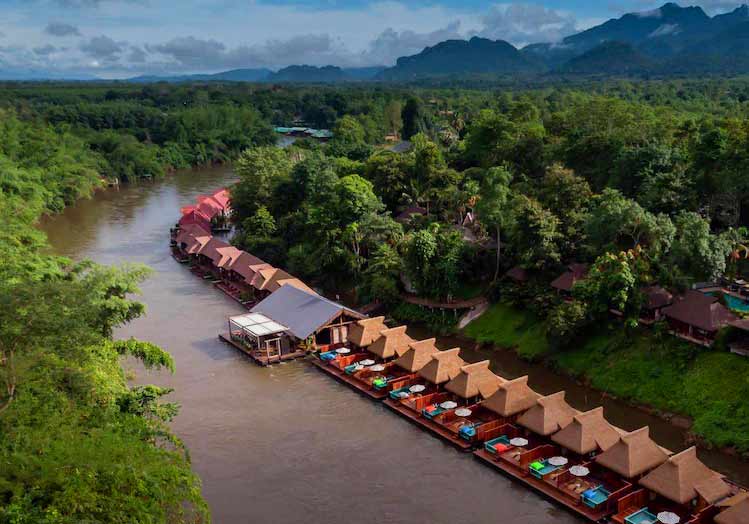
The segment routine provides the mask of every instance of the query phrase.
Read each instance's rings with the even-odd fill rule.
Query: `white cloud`
[[[495,4],[482,19],[483,28],[476,33],[488,38],[505,40],[520,46],[531,43],[546,42],[556,42],[578,30],[576,18],[572,14],[532,4]]]

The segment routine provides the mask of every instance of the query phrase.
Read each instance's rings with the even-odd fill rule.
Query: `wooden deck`
[[[268,366],[273,364],[302,358],[306,356],[306,351],[302,350],[298,350],[294,352],[278,356],[271,356],[269,359],[267,356],[254,353],[242,345],[232,340],[228,334],[219,334],[219,339],[237,349],[252,359],[257,364],[261,366]]]
[[[430,420],[425,418],[418,413],[408,408],[396,400],[388,399],[383,402],[387,407],[399,414],[411,422],[427,430],[435,436],[440,438],[461,451],[468,452],[472,450],[473,445],[458,436],[444,427]]]
[[[596,510],[591,508],[580,502],[576,501],[565,495],[549,483],[534,477],[526,472],[501,461],[495,460],[493,455],[488,452],[484,448],[474,452],[474,457],[489,466],[505,474],[509,477],[519,481],[530,487],[540,494],[564,507],[568,510],[592,522],[602,522],[610,513],[605,510]]]
[[[366,384],[346,374],[346,373],[315,358],[312,363],[316,367],[339,381],[349,386],[356,391],[366,396],[375,400],[381,400],[388,396],[387,391],[376,390],[370,387]]]

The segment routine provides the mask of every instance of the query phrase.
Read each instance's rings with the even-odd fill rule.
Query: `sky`
[[[239,68],[279,68],[295,64],[354,66],[392,65],[399,56],[412,55],[445,39],[477,36],[505,40],[519,47],[530,43],[558,41],[568,35],[629,12],[652,9],[664,3],[647,0],[533,0],[514,2],[467,0],[37,0],[0,0],[0,72],[39,72],[54,77],[76,77],[123,78],[143,74],[209,73]],[[695,0],[681,5],[701,5],[709,14],[726,11],[742,3],[728,0]]]

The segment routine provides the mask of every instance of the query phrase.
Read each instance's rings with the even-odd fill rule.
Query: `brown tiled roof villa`
[[[568,266],[568,270],[557,278],[551,284],[552,287],[561,291],[570,292],[576,282],[583,280],[588,275],[588,265],[584,264],[573,263]]]
[[[676,300],[674,304],[664,309],[663,312],[666,317],[708,332],[716,331],[738,318],[719,302],[717,297],[705,294],[698,291],[690,290],[680,299]]]

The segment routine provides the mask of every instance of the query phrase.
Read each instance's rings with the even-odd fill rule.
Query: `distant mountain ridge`
[[[749,74],[749,6],[743,5],[729,12],[710,17],[701,7],[683,7],[670,2],[655,10],[626,14],[567,37],[556,43],[536,43],[519,49],[505,41],[474,37],[468,40],[447,40],[426,48],[415,55],[400,57],[393,67],[344,68],[332,66],[293,65],[274,72],[268,69],[238,69],[212,74],[168,76],[141,76],[127,80],[131,82],[181,82],[204,81],[292,83],[332,83],[369,81],[392,82],[406,82],[432,78],[484,76],[495,77],[584,76],[653,76]]]

